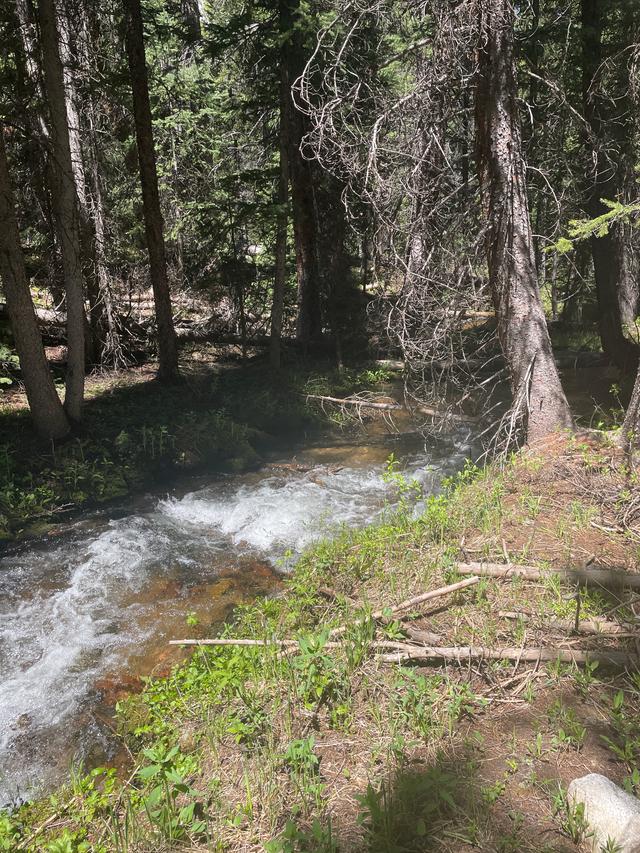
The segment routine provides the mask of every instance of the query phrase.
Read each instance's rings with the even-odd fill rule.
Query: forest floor
[[[5,390],[0,401],[0,540],[41,534],[78,511],[121,499],[185,474],[203,470],[237,472],[256,466],[264,452],[282,442],[290,444],[301,434],[318,430],[328,422],[322,410],[306,402],[306,393],[345,395],[368,388],[387,375],[383,369],[364,366],[338,374],[328,362],[293,363],[275,377],[262,357],[241,362],[235,348],[199,347],[183,353],[181,383],[165,386],[156,381],[154,363],[113,373],[98,373],[87,377],[83,427],[69,440],[54,446],[41,440],[32,429],[24,394],[18,390]]]
[[[606,433],[584,432],[520,453],[503,466],[468,467],[415,515],[413,486],[394,473],[400,504],[379,523],[313,546],[301,559],[279,595],[239,609],[222,636],[265,641],[265,647],[225,646],[200,648],[167,677],[150,680],[143,691],[120,702],[117,720],[131,758],[125,774],[100,768],[50,797],[0,820],[0,849],[43,851],[120,851],[217,850],[289,853],[461,851],[578,851],[589,839],[581,814],[566,802],[568,781],[596,770],[636,793],[640,790],[640,679],[637,666],[640,596],[637,587],[578,586],[556,572],[598,566],[619,569],[634,577],[640,568],[640,493],[637,473]],[[537,565],[542,579],[483,577],[468,587],[394,613],[386,608],[465,578],[461,563],[478,562]],[[471,646],[497,651],[496,659],[393,661],[395,644],[420,644],[420,631],[438,634],[438,647]],[[592,651],[588,665],[526,660],[526,650]],[[614,652],[628,655],[628,666],[613,668],[596,660]],[[274,640],[295,639],[284,649]]]

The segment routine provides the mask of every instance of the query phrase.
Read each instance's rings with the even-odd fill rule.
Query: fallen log
[[[544,648],[524,649],[520,647],[492,648],[468,646],[464,647],[416,647],[380,655],[377,659],[389,663],[402,663],[407,661],[431,659],[452,660],[462,663],[471,660],[515,660],[529,662],[556,662],[582,664],[598,662],[622,667],[632,664],[637,665],[637,655],[619,651],[590,651]]]
[[[575,620],[558,618],[544,619],[536,614],[517,611],[500,611],[498,615],[502,618],[513,620],[521,620],[525,622],[538,622],[542,627],[587,634],[600,634],[610,636],[637,636],[640,630],[640,625],[636,626],[614,622],[598,617],[579,621],[576,627]]]
[[[365,408],[377,410],[392,411],[399,411],[406,410],[408,408],[398,403],[384,403],[354,398],[340,398],[324,395],[306,395],[306,400],[317,400],[321,402],[326,402],[342,406],[353,406],[359,408]],[[421,404],[417,404],[411,408],[419,413],[431,417],[448,418],[459,421],[469,423],[476,423],[478,418],[471,416],[431,407]]]
[[[608,588],[615,588],[626,587],[634,589],[640,589],[640,573],[633,573],[622,570],[600,568],[588,566],[583,568],[569,569],[542,569],[532,566],[523,566],[514,564],[494,563],[457,563],[457,572],[462,575],[479,575],[507,579],[513,577],[521,577],[526,580],[539,580],[552,575],[556,575],[569,582],[584,585],[590,584]]]

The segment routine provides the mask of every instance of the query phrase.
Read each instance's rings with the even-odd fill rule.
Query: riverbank
[[[51,851],[265,850],[270,851],[422,851],[426,850],[577,851],[585,829],[563,794],[570,779],[598,770],[636,793],[640,782],[640,691],[636,656],[637,591],[598,585],[579,589],[554,572],[596,563],[634,574],[640,566],[636,476],[603,433],[559,440],[541,453],[523,452],[504,468],[467,469],[415,517],[413,487],[391,467],[400,506],[379,523],[313,547],[300,560],[282,595],[239,609],[223,636],[264,641],[267,647],[224,646],[199,649],[167,678],[150,680],[143,692],[120,702],[117,722],[132,759],[125,775],[99,769],[45,801],[28,806],[0,823],[0,848]],[[533,565],[542,570],[542,579],[484,577],[467,587],[393,613],[386,608],[468,578],[459,564],[479,561]],[[496,651],[496,659],[420,660],[414,645],[425,642],[443,648],[470,646]],[[553,652],[569,657],[580,650],[592,652],[587,666],[561,662]],[[629,656],[629,669],[608,667],[606,660],[621,653]],[[395,663],[388,655],[405,654],[408,644],[419,661]],[[550,651],[551,660],[528,660],[540,647]],[[294,638],[296,644],[282,649],[273,639]]]
[[[274,377],[264,362],[242,364],[222,360],[218,352],[212,360],[202,348],[183,365],[183,382],[169,387],[155,381],[153,365],[89,378],[82,432],[57,446],[42,442],[31,428],[23,395],[12,392],[6,397],[0,418],[0,539],[8,540],[46,532],[53,524],[88,508],[100,506],[174,480],[179,475],[201,471],[240,472],[257,465],[265,452],[281,443],[295,441],[295,436],[325,429],[330,422],[320,407],[306,402],[306,393],[343,395],[374,386],[389,376],[383,368],[365,365],[339,374],[327,363],[293,365]]]

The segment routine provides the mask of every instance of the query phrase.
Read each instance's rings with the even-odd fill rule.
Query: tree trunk
[[[45,91],[51,118],[51,168],[53,179],[52,204],[59,238],[64,274],[67,315],[67,344],[68,350],[66,376],[65,410],[72,421],[78,422],[81,418],[84,392],[85,354],[85,318],[80,235],[80,220],[73,169],[67,114],[63,69],[60,56],[55,0],[39,0],[39,19],[42,51]]]
[[[89,318],[85,325],[85,356],[88,364],[98,364],[101,360],[100,319],[100,297],[94,262],[95,243],[87,190],[84,152],[83,151],[80,117],[78,106],[79,99],[76,86],[74,66],[78,67],[78,57],[73,51],[72,30],[67,0],[59,0],[57,24],[60,38],[60,57],[62,61],[67,121],[71,156],[71,162],[80,219],[81,252],[84,263],[83,268],[89,306]]]
[[[202,37],[202,33],[200,9],[198,0],[181,0],[181,14],[185,39],[187,44],[186,55],[184,58],[189,59],[189,55],[194,45],[201,41]]]
[[[640,366],[638,370],[634,387],[623,425],[620,438],[623,447],[628,453],[640,445]]]
[[[107,267],[106,254],[105,217],[95,129],[96,115],[93,100],[89,104],[90,179],[92,202],[92,216],[94,228],[94,255],[95,273],[100,301],[97,320],[101,351],[101,360],[115,367],[126,366],[127,360],[123,352],[117,324]]]
[[[597,77],[603,62],[603,0],[581,0],[582,69],[583,109],[588,128],[586,144],[589,160],[594,164],[585,207],[589,218],[596,218],[607,211],[601,199],[614,200],[625,193],[629,155],[627,149],[630,141],[619,127],[616,132],[620,139],[612,139],[611,127],[621,123],[608,121],[608,98],[598,92]],[[632,323],[638,307],[637,282],[633,274],[628,227],[623,224],[616,224],[603,236],[590,238],[599,311],[598,317],[600,336],[605,354],[624,372],[633,372],[637,366],[640,350],[636,344],[625,336],[623,325]],[[622,165],[612,162],[607,150],[612,145],[617,148]],[[620,111],[620,106],[616,104],[616,113]],[[617,176],[622,172],[622,180]]]
[[[178,375],[178,356],[167,273],[166,253],[163,232],[163,221],[160,205],[145,53],[143,27],[140,0],[123,0],[125,16],[125,35],[133,98],[133,103],[146,235],[157,323],[159,363],[158,378],[162,381],[174,381]]]
[[[481,4],[480,15],[476,119],[478,177],[488,224],[487,255],[490,288],[496,313],[500,341],[509,370],[514,410],[528,442],[534,442],[555,431],[572,425],[570,410],[557,372],[537,284],[535,258],[528,205],[517,101],[517,85],[513,49],[514,30],[513,11],[509,0],[489,0]]]
[[[15,203],[9,177],[4,140],[4,131],[0,127],[0,274],[3,280],[5,297],[20,361],[21,372],[34,424],[38,432],[46,438],[55,439],[64,437],[69,431],[69,424],[56,390],[46,360],[28,283],[15,212]]]
[[[280,33],[283,38],[280,58],[279,81],[279,167],[277,196],[278,210],[276,224],[275,265],[272,308],[271,313],[270,360],[271,368],[278,371],[281,361],[281,340],[286,282],[287,238],[288,227],[289,179],[287,140],[287,111],[291,109],[290,96],[290,87],[286,65],[287,27],[291,25],[288,15],[288,0],[280,0]]]
[[[285,60],[287,83],[286,135],[290,180],[298,288],[298,313],[296,335],[301,342],[309,342],[319,339],[322,334],[321,292],[318,256],[318,226],[315,208],[313,164],[302,156],[300,148],[305,132],[305,118],[296,108],[291,97],[291,86],[303,71],[305,60],[300,22],[300,0],[280,0],[280,22],[283,39],[282,55]]]

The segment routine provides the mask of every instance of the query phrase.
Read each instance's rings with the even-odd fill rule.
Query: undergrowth
[[[186,371],[183,383],[163,387],[155,381],[131,382],[125,372],[112,381],[96,382],[92,397],[86,401],[82,433],[59,445],[43,444],[33,432],[26,411],[4,410],[0,418],[0,538],[11,538],[25,530],[37,533],[53,520],[87,505],[100,504],[135,493],[183,472],[199,470],[242,471],[256,464],[264,450],[294,435],[327,427],[327,418],[320,408],[306,404],[306,393],[349,393],[371,387],[389,377],[381,368],[352,369],[339,374],[329,369],[289,369],[274,379],[263,365],[249,368],[231,368],[220,373]]]
[[[390,614],[376,627],[373,611],[455,579],[460,545],[484,529],[500,535],[508,521],[507,497],[518,475],[513,468],[479,470],[470,464],[437,495],[425,498],[424,510],[416,517],[411,487],[391,461],[387,475],[395,479],[399,501],[379,522],[360,531],[346,531],[307,550],[288,579],[285,594],[239,608],[222,635],[265,641],[264,647],[201,647],[166,678],[148,679],[143,691],[118,703],[116,724],[133,757],[131,767],[119,778],[107,767],[74,777],[67,788],[0,818],[0,849],[73,853],[188,850],[324,853],[365,850],[383,853],[473,849],[507,851],[576,850],[585,832],[579,815],[566,804],[565,778],[595,749],[629,791],[637,792],[640,776],[640,745],[637,737],[640,678],[606,673],[593,664],[583,669],[553,663],[523,674],[525,688],[513,700],[501,685],[519,684],[511,661],[494,661],[482,667],[416,668],[379,664],[373,644],[376,634],[402,640],[408,623]],[[576,597],[553,581],[526,588],[520,577],[503,583],[488,578],[431,611],[428,629],[452,633],[451,642],[522,644],[530,627],[500,619],[499,610],[523,606],[549,618],[576,606]],[[603,615],[612,605],[603,595],[586,590],[581,595],[582,614]],[[275,641],[295,637],[296,651],[282,649]],[[538,822],[555,827],[552,834],[542,835]]]

